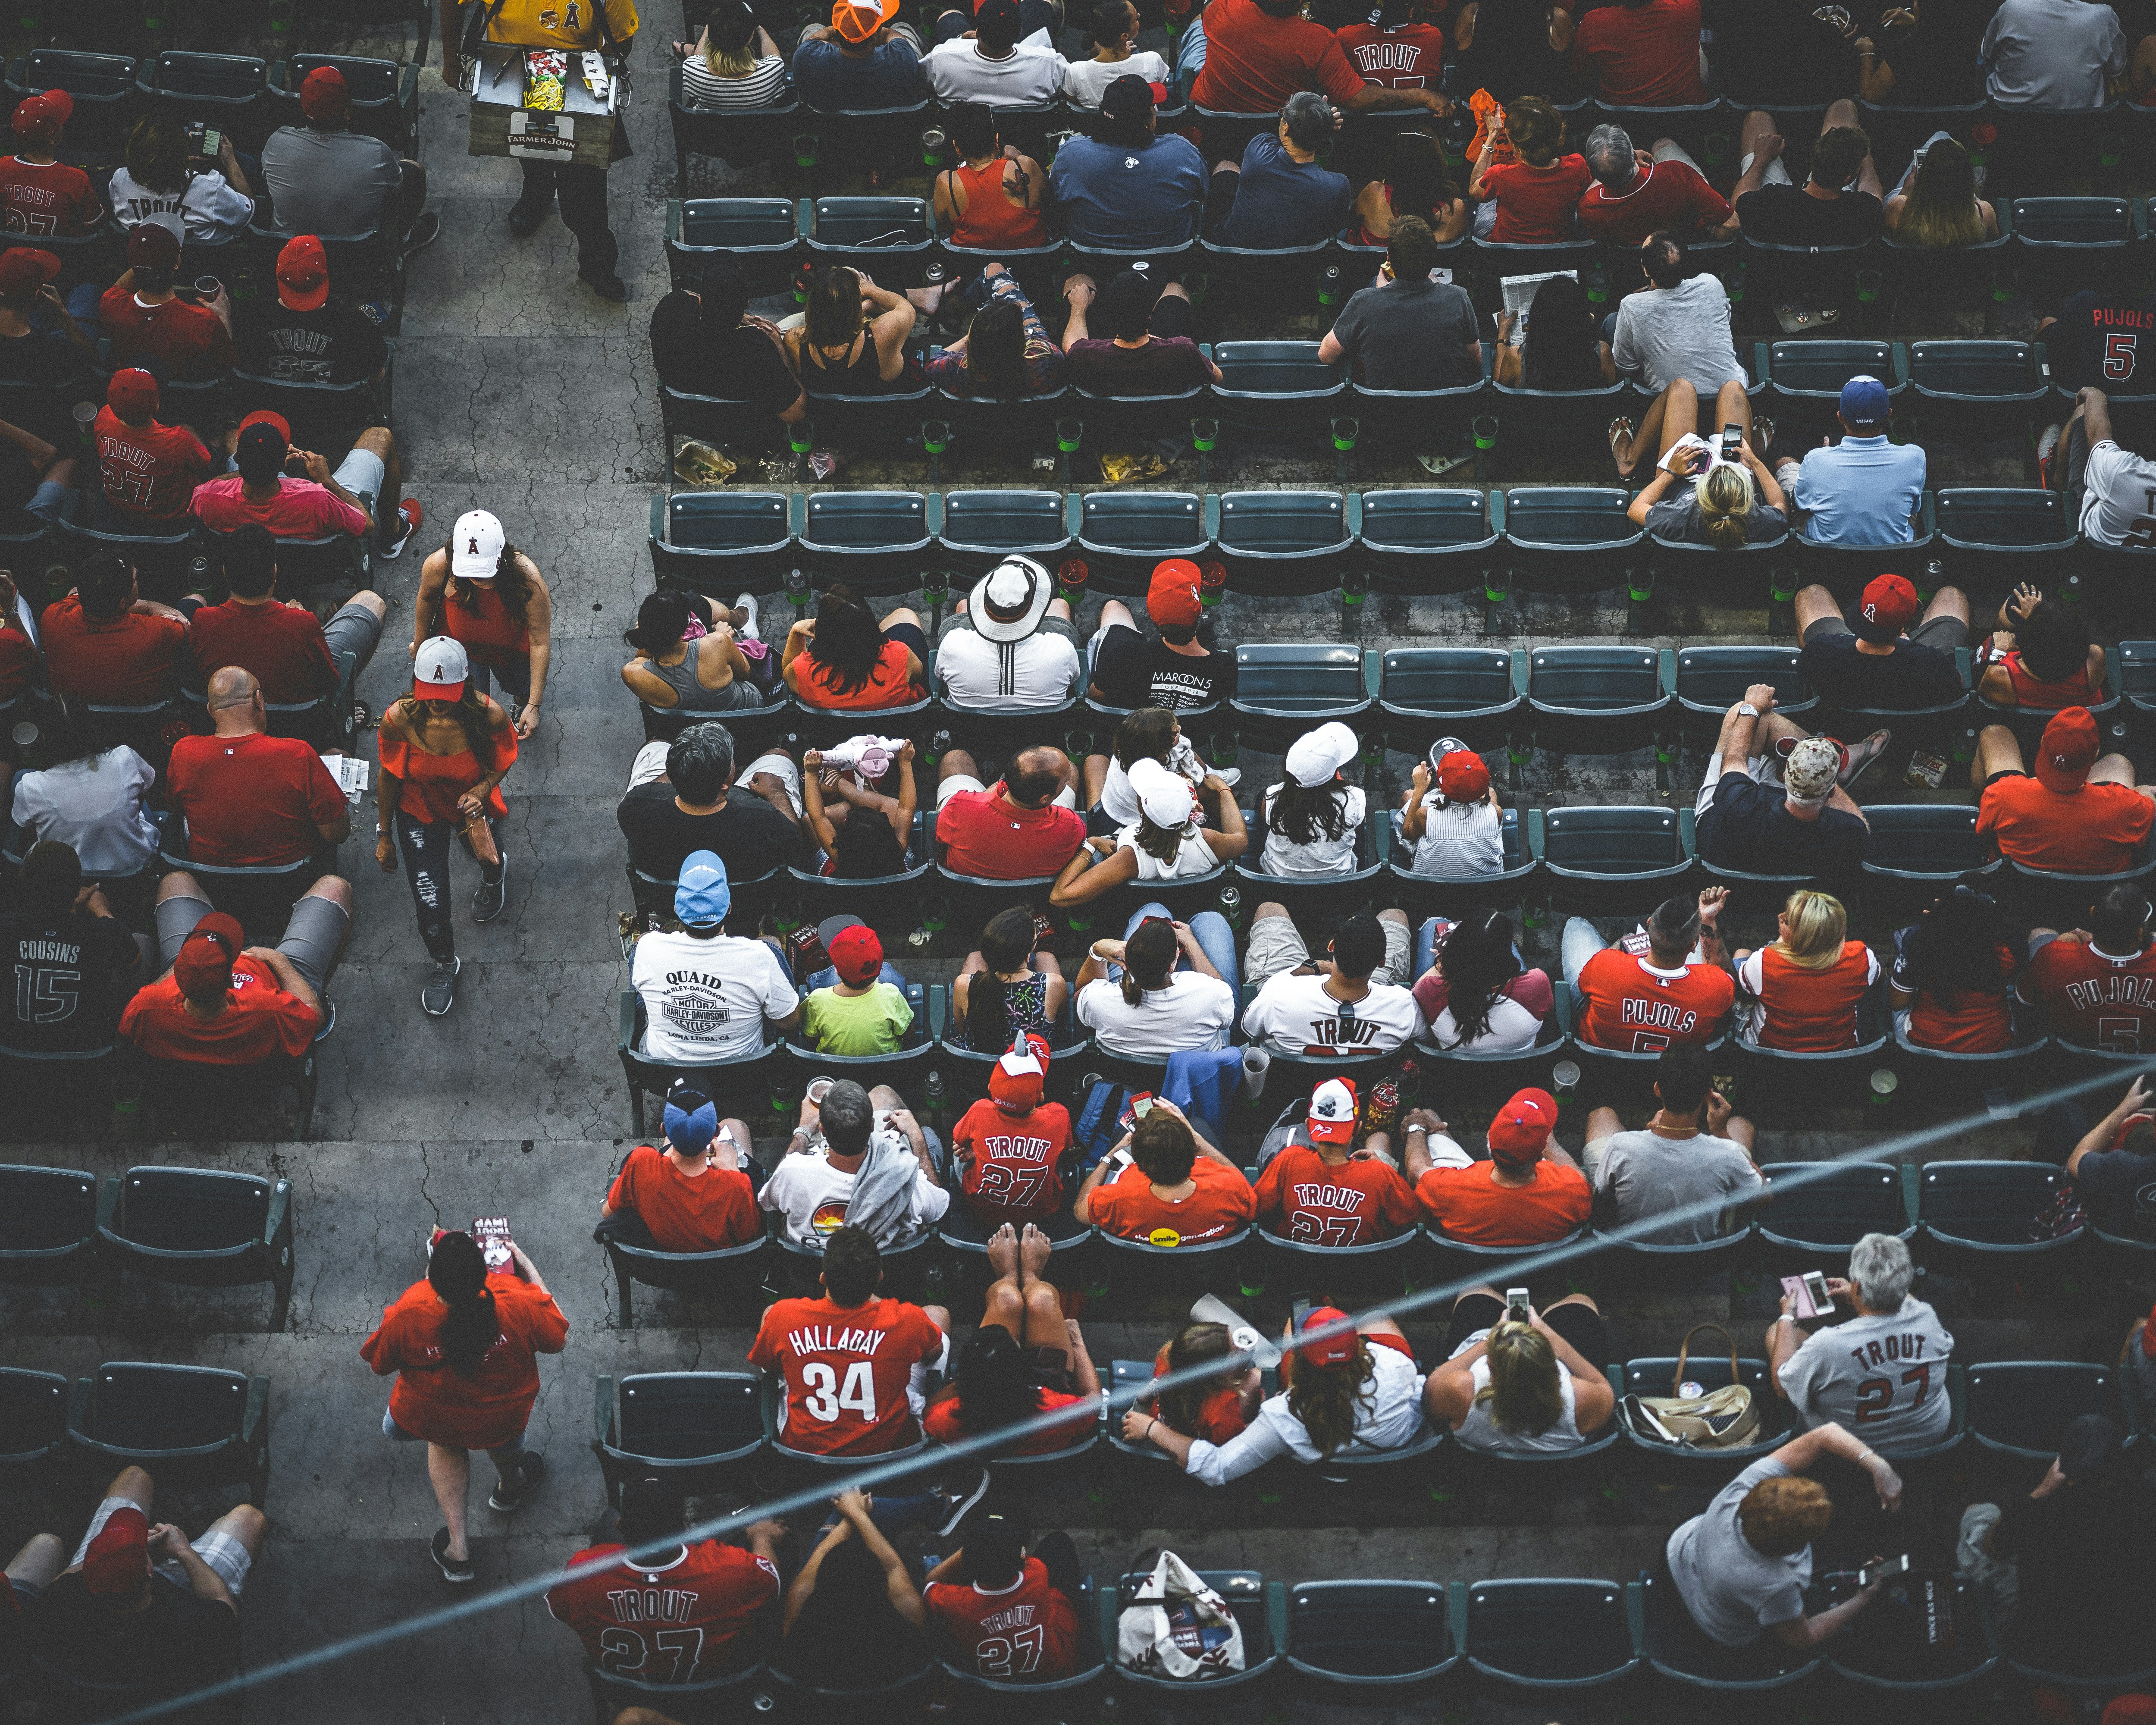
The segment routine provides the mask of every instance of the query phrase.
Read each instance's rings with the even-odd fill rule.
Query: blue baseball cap
[[[1880,380],[1868,375],[1861,374],[1850,379],[1843,387],[1839,399],[1840,415],[1852,425],[1876,424],[1887,422],[1892,412],[1887,388]]]
[[[718,1117],[716,1104],[700,1092],[685,1085],[667,1098],[664,1112],[664,1130],[670,1144],[686,1155],[701,1154],[717,1136]]]
[[[675,916],[685,925],[706,926],[724,922],[731,908],[731,896],[725,865],[715,852],[705,849],[688,854],[679,870],[675,901]]]

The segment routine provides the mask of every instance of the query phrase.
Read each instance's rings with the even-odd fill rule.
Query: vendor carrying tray
[[[559,111],[527,111],[524,107],[524,47],[488,43],[479,45],[474,61],[469,153],[607,168],[612,157],[619,81],[610,78],[607,101],[597,101],[582,78],[579,51],[569,51],[569,73],[564,80],[564,108]]]

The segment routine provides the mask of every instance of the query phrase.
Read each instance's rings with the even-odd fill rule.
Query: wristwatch
[[[1756,718],[1761,716],[1760,709],[1748,701],[1739,704],[1736,711],[1741,715]]]

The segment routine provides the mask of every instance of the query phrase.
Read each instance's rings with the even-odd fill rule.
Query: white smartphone
[[[1508,1288],[1505,1292],[1507,1321],[1523,1322],[1530,1322],[1531,1307],[1530,1290],[1526,1286]]]
[[[1886,1561],[1875,1568],[1861,1568],[1859,1572],[1859,1586],[1868,1588],[1876,1583],[1906,1574],[1911,1567],[1911,1558],[1907,1553]]]

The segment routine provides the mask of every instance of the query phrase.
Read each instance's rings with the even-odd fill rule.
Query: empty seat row
[[[153,1471],[160,1488],[248,1482],[254,1504],[263,1504],[267,1489],[270,1378],[219,1368],[151,1363],[108,1362],[73,1383],[58,1373],[0,1367],[0,1474],[13,1489],[50,1483],[61,1469],[96,1472],[100,1481],[124,1466],[139,1466]]]

